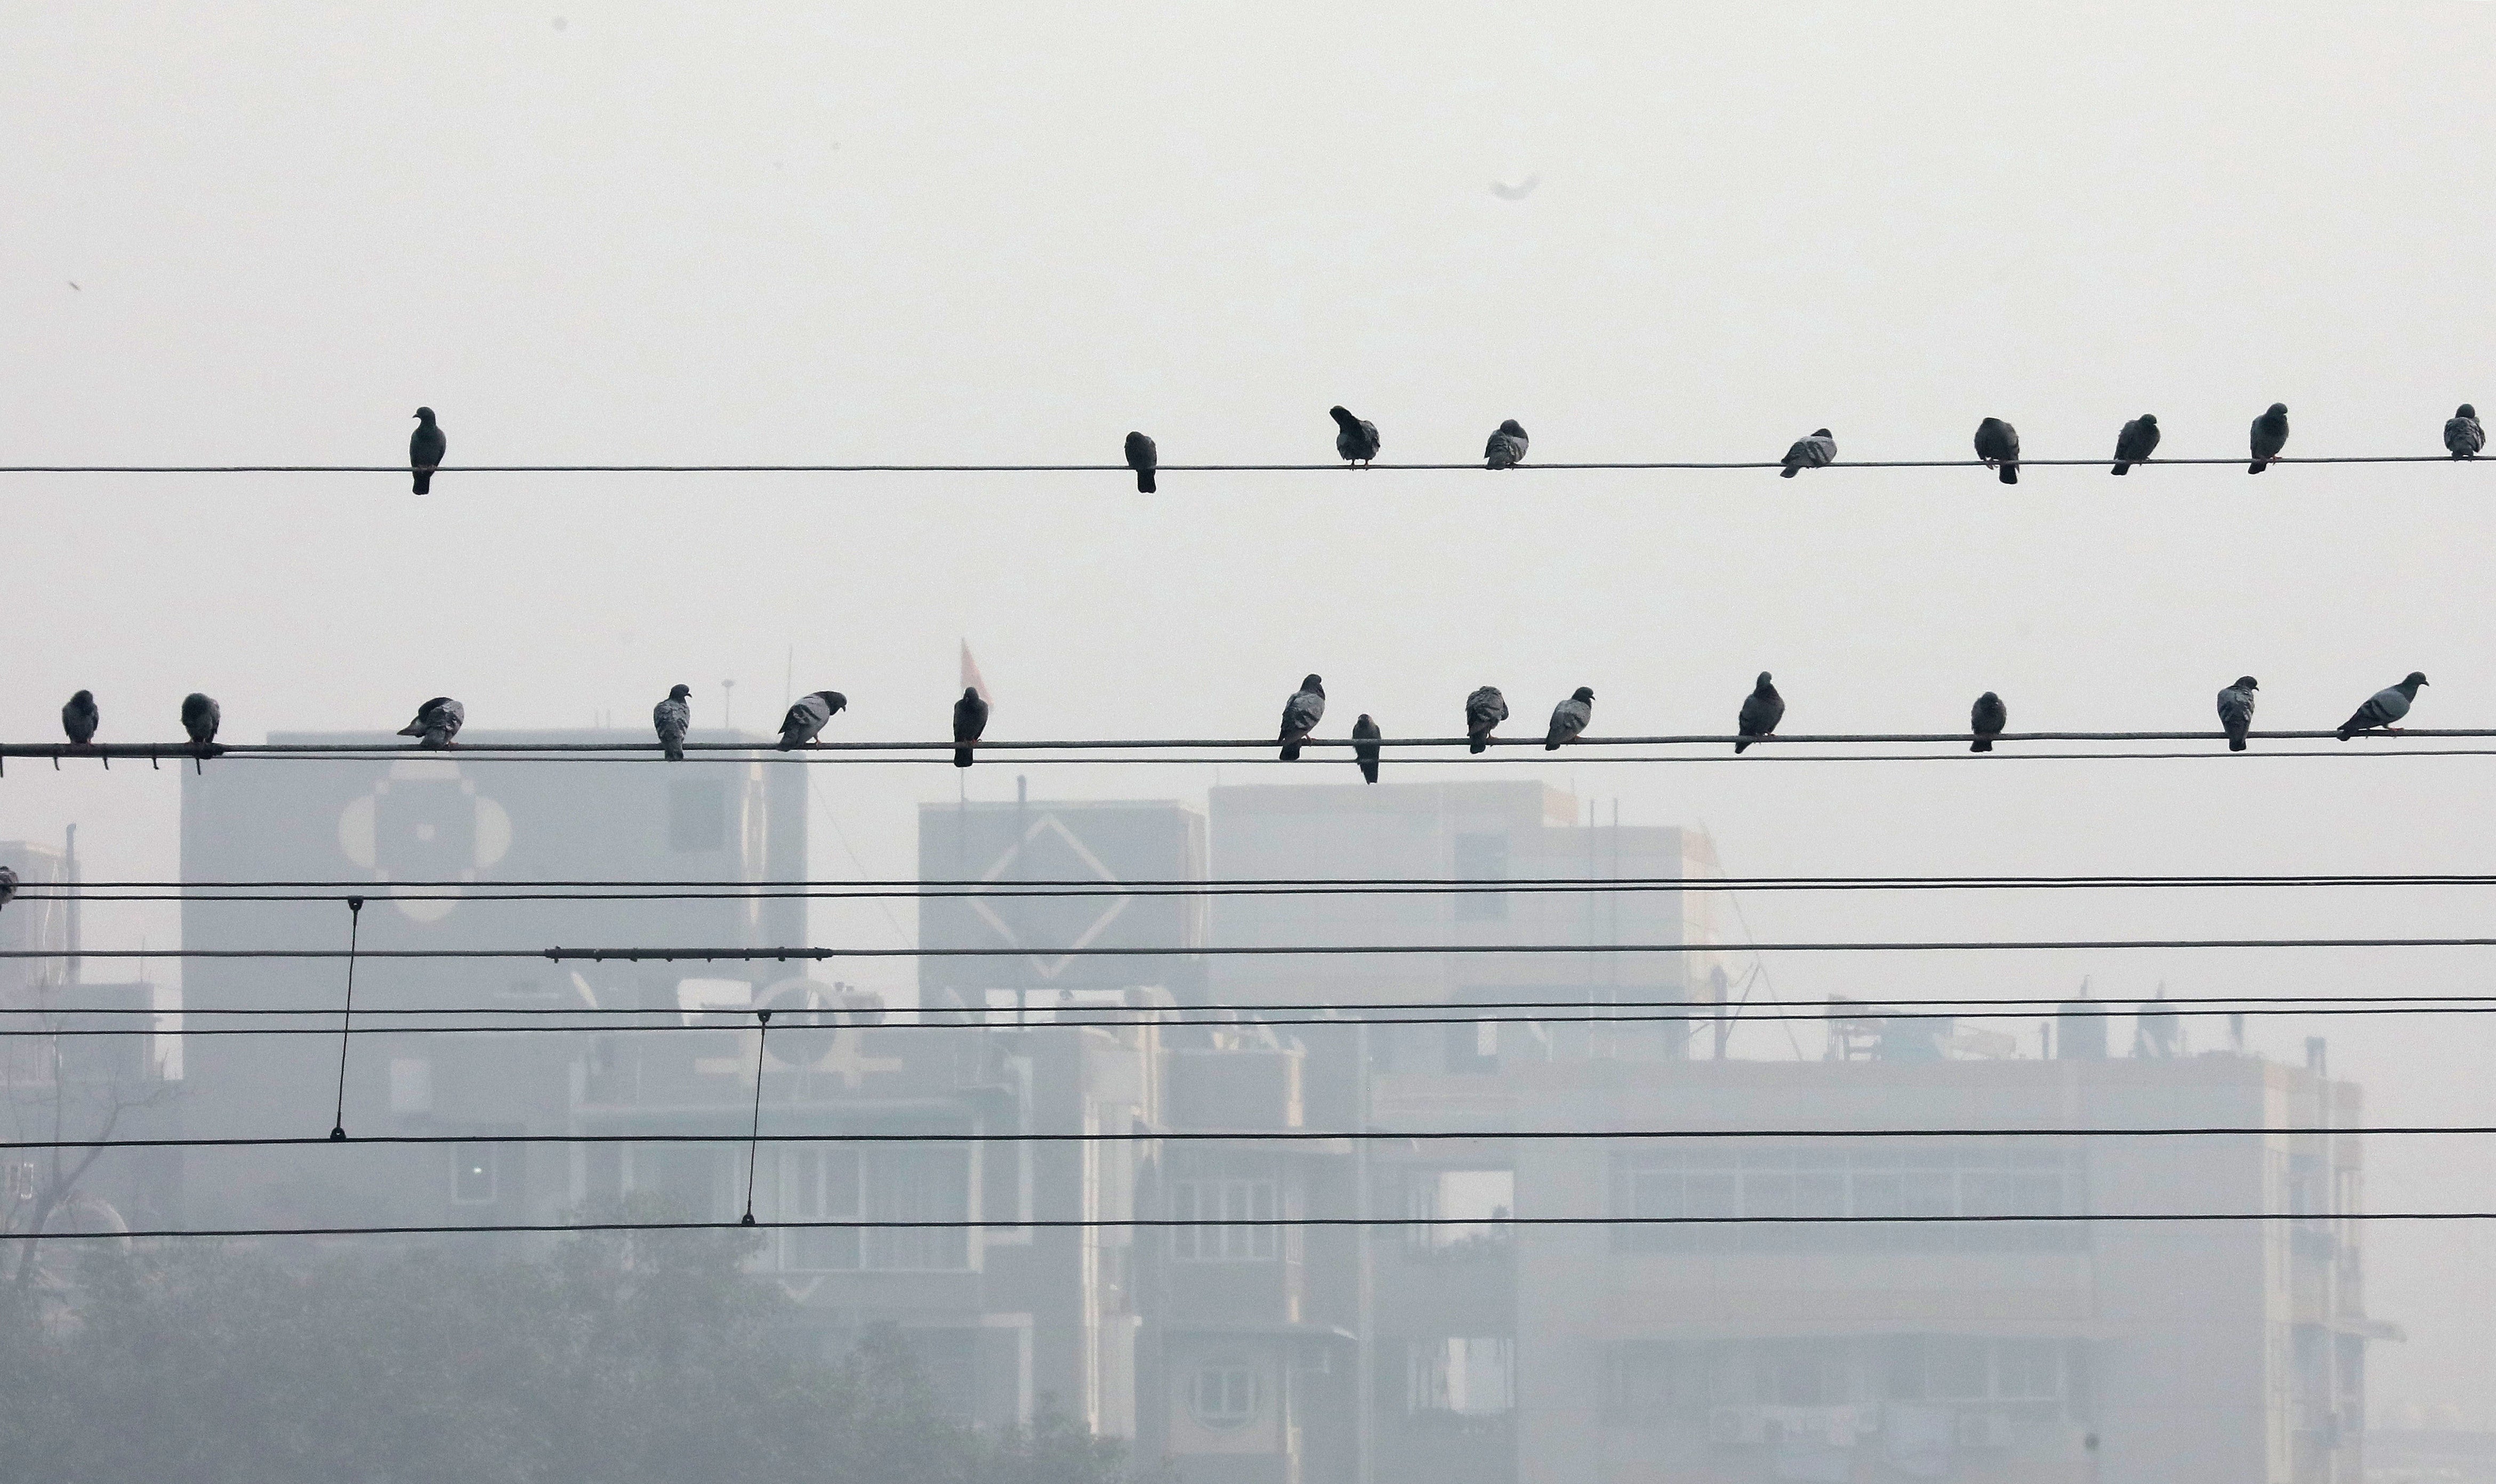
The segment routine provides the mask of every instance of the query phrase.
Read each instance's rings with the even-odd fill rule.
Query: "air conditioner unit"
[[[1717,1444],[1729,1446],[1761,1444],[1765,1441],[1765,1418],[1756,1409],[1728,1407],[1719,1407],[1712,1409],[1710,1415],[1710,1439]]]
[[[2012,1418],[2001,1412],[1980,1411],[1965,1413],[1958,1420],[1958,1442],[1964,1448],[2003,1448],[2011,1446],[2012,1439]]]

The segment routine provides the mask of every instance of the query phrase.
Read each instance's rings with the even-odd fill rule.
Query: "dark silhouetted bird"
[[[2253,420],[2250,430],[2251,461],[2247,472],[2260,475],[2282,452],[2289,436],[2288,411],[2284,403],[2274,403],[2262,415]]]
[[[412,723],[398,731],[397,735],[420,738],[420,746],[424,749],[439,750],[449,747],[464,724],[464,705],[449,696],[436,696],[421,703]]]
[[[2007,706],[1996,693],[1988,691],[1980,696],[1971,708],[1972,752],[1986,753],[1993,750],[1993,742],[2007,727]]]
[[[78,746],[91,745],[100,726],[100,711],[90,691],[82,690],[77,692],[61,709],[61,720],[64,731],[70,743]]]
[[[1974,439],[1974,450],[1986,467],[1998,469],[2001,483],[2012,484],[2017,483],[2019,446],[2015,429],[2004,420],[1989,417],[1981,420]]]
[[[16,894],[19,886],[19,879],[16,872],[11,867],[0,865],[0,908],[4,908]]]
[[[1329,414],[1338,426],[1336,445],[1339,455],[1349,463],[1366,464],[1373,460],[1383,445],[1375,423],[1355,417],[1346,408],[1339,405],[1330,408]]]
[[[1525,459],[1529,444],[1528,434],[1517,421],[1512,418],[1504,420],[1486,442],[1485,452],[1486,468],[1503,469],[1512,467]]]
[[[661,744],[667,760],[679,761],[684,757],[683,746],[690,727],[689,687],[679,683],[672,687],[667,697],[655,705],[652,715],[654,729]]]
[[[202,693],[194,693],[185,697],[181,709],[182,725],[195,749],[204,754],[211,750],[221,723],[221,709],[214,699]]]
[[[2397,732],[2402,729],[2395,725],[2407,715],[2415,701],[2418,689],[2429,683],[2421,672],[2414,671],[2396,685],[2378,692],[2359,707],[2337,731],[2338,740],[2347,741],[2356,732],[2376,730]]]
[[[1297,760],[1301,752],[1300,743],[1307,739],[1324,715],[1326,698],[1321,676],[1309,673],[1304,679],[1300,687],[1288,700],[1283,710],[1278,739],[1282,744],[1280,756],[1283,760]]]
[[[1375,784],[1378,780],[1381,749],[1375,741],[1382,736],[1381,729],[1371,717],[1364,713],[1357,718],[1352,729],[1352,734],[1356,741],[1355,751],[1356,760],[1366,783]]]
[[[2217,696],[2217,714],[2228,738],[2230,751],[2240,752],[2246,750],[2247,738],[2257,705],[2258,681],[2254,676],[2240,676],[2231,686],[2223,689]]]
[[[976,687],[965,687],[961,697],[954,703],[952,715],[953,738],[957,745],[953,757],[954,765],[960,769],[973,766],[975,749],[971,745],[980,741],[990,713],[989,704],[979,693]]]
[[[1557,704],[1552,713],[1545,741],[1546,750],[1553,750],[1579,737],[1590,724],[1594,693],[1588,687],[1578,687],[1570,697]]]
[[[847,699],[840,692],[820,691],[800,696],[789,709],[783,719],[778,749],[787,750],[814,742],[832,716],[846,708]]]
[[[1793,479],[1804,468],[1825,468],[1835,460],[1837,449],[1831,430],[1824,427],[1816,430],[1808,437],[1792,444],[1782,462],[1781,478]]]
[[[414,415],[420,424],[410,439],[410,459],[414,479],[414,492],[420,496],[428,493],[432,475],[440,466],[447,452],[447,437],[437,423],[435,412],[428,407],[420,407]]]
[[[2473,459],[2484,448],[2484,432],[2473,406],[2466,403],[2458,407],[2454,416],[2446,422],[2444,429],[2444,445],[2454,459]]]
[[[1141,432],[1132,431],[1126,436],[1124,448],[1126,463],[1136,472],[1138,492],[1156,493],[1157,447],[1153,439]]]
[[[1482,686],[1470,694],[1465,704],[1466,727],[1472,753],[1479,754],[1486,750],[1487,742],[1494,728],[1511,714],[1500,689],[1492,686]]]
[[[1733,744],[1736,755],[1744,752],[1752,741],[1763,739],[1773,734],[1785,712],[1785,701],[1773,685],[1770,672],[1759,673],[1754,691],[1747,696],[1738,713],[1737,724],[1738,740]]]
[[[2138,417],[2126,422],[2119,433],[2110,474],[2118,476],[2127,475],[2134,464],[2146,462],[2159,444],[2162,434],[2155,416],[2151,414],[2143,414]]]

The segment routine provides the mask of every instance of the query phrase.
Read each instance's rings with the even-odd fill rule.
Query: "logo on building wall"
[[[1023,948],[1083,949],[1093,943],[1128,908],[1135,899],[1126,893],[1105,898],[1015,898],[1011,891],[1000,891],[985,901],[976,894],[968,899],[970,910],[1009,946]],[[1113,884],[1120,879],[1052,813],[1044,813],[981,875],[981,882],[1010,887],[1015,881],[1088,880]],[[1026,953],[1026,961],[1043,980],[1054,979],[1076,961],[1076,953]],[[1044,943],[1031,943],[1015,925],[1018,920]]]
[[[351,800],[340,813],[337,829],[339,848],[349,860],[383,883],[442,883],[421,887],[425,896],[414,899],[390,892],[399,912],[413,921],[429,924],[448,916],[457,906],[451,895],[500,861],[511,848],[512,830],[509,815],[497,801],[479,792],[473,779],[463,776],[457,764],[445,758],[395,760],[369,791]]]

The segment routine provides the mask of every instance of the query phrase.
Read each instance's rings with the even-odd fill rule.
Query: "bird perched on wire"
[[[448,748],[464,724],[464,705],[449,696],[436,696],[421,703],[411,723],[399,730],[397,735],[419,738],[421,749],[436,750]]]
[[[1826,467],[1835,460],[1837,449],[1831,430],[1825,427],[1815,430],[1809,437],[1793,443],[1782,461],[1781,478],[1794,479],[1802,469]]]
[[[974,745],[980,740],[990,714],[990,705],[974,687],[966,686],[961,696],[954,704],[952,714],[953,738],[956,744],[952,761],[958,769],[973,766]]]
[[[2217,714],[2228,739],[2230,750],[2235,752],[2246,751],[2247,737],[2256,711],[2258,680],[2246,674],[2217,694]]]
[[[1738,740],[1734,744],[1734,751],[1739,756],[1752,742],[1771,736],[1785,712],[1785,701],[1773,685],[1770,672],[1759,673],[1754,691],[1747,696],[1738,713],[1737,726]]]
[[[1376,741],[1382,736],[1381,728],[1368,714],[1364,713],[1356,720],[1352,731],[1355,742],[1355,758],[1366,783],[1375,784],[1378,780],[1381,750]]]
[[[2248,470],[2249,474],[2260,474],[2280,455],[2289,437],[2288,410],[2284,403],[2275,402],[2252,422],[2250,432],[2251,460]]]
[[[90,691],[80,689],[61,708],[61,724],[71,745],[83,747],[91,745],[100,726],[100,710]]]
[[[1509,707],[1500,690],[1492,686],[1483,686],[1469,694],[1465,707],[1467,732],[1472,753],[1479,754],[1486,750],[1487,742],[1496,726],[1510,717]]]
[[[447,437],[437,423],[435,412],[428,407],[420,407],[414,415],[420,425],[411,436],[410,460],[414,481],[414,493],[421,495],[428,493],[432,475],[437,471],[447,452]]]
[[[689,686],[678,684],[672,686],[667,697],[655,705],[652,714],[653,726],[667,760],[681,761],[684,756],[683,747],[690,726]]]
[[[2119,433],[2110,473],[2117,476],[2127,475],[2134,464],[2146,462],[2160,442],[2162,433],[2154,414],[2146,414],[2126,422]]]
[[[1339,455],[1349,463],[1366,465],[1375,457],[1382,446],[1379,430],[1373,422],[1354,417],[1345,407],[1338,405],[1329,409],[1329,414],[1338,426],[1336,448]]]
[[[2458,407],[2454,416],[2446,422],[2444,429],[2444,444],[2454,459],[2474,459],[2484,448],[2484,432],[2473,406],[2466,403]]]
[[[221,709],[214,699],[202,693],[193,693],[185,697],[181,707],[181,722],[195,751],[205,757],[214,751],[214,741],[221,724]]]
[[[2015,429],[2005,420],[1989,417],[1981,420],[1974,439],[1974,448],[1979,458],[1986,467],[1997,469],[2001,482],[2012,485],[2017,482],[2019,445]]]
[[[16,872],[11,867],[0,865],[0,907],[4,907],[16,895],[19,884],[19,879]]]
[[[1577,739],[1590,724],[1594,694],[1590,688],[1580,686],[1568,698],[1557,704],[1552,713],[1545,741],[1546,750],[1556,750],[1565,743]]]
[[[845,709],[847,702],[844,695],[831,691],[819,691],[799,697],[783,717],[778,750],[788,750],[814,742],[832,716]]]
[[[1996,693],[1988,691],[1978,698],[1971,710],[1972,753],[1990,753],[1993,749],[1994,740],[2007,728],[2007,706]]]
[[[1503,469],[1513,467],[1525,458],[1529,444],[1528,435],[1519,422],[1513,418],[1503,421],[1487,440],[1485,448],[1486,468]]]
[[[2418,689],[2429,683],[2423,673],[2414,671],[2396,685],[2378,692],[2359,707],[2337,731],[2338,740],[2345,741],[2357,732],[2379,730],[2396,733],[2402,729],[2394,725],[2406,716],[2414,703]]]
[[[1125,438],[1124,449],[1126,464],[1136,472],[1138,492],[1156,493],[1157,447],[1153,439],[1139,431],[1131,431]]]
[[[1283,760],[1296,760],[1301,755],[1301,745],[1323,718],[1326,700],[1322,678],[1315,673],[1305,676],[1300,688],[1288,699],[1282,713],[1278,741],[1282,744],[1280,756]]]

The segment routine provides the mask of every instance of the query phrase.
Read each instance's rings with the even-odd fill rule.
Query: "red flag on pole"
[[[962,640],[960,650],[960,683],[967,689],[976,690],[982,698],[992,702],[993,698],[967,645],[967,640]]]

